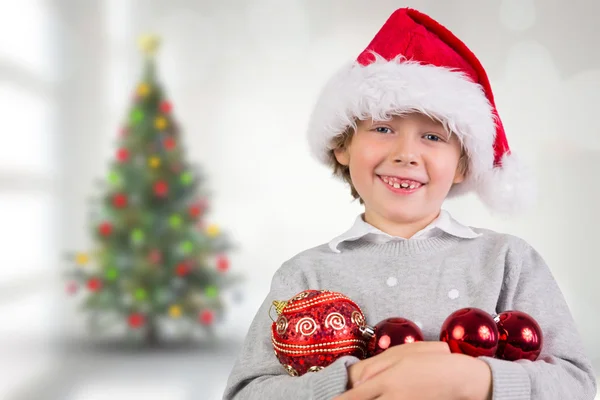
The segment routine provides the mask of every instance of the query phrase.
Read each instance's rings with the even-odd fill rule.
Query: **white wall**
[[[212,219],[232,234],[242,248],[233,256],[234,270],[248,275],[244,302],[233,309],[226,329],[245,330],[269,287],[271,275],[287,259],[303,249],[325,242],[350,226],[360,207],[351,201],[348,190],[330,177],[330,173],[310,158],[304,134],[308,116],[320,87],[334,70],[360,53],[393,9],[408,4],[400,1],[314,0],[195,1],[117,0],[95,5],[68,5],[64,29],[69,33],[69,59],[76,67],[67,78],[65,104],[72,106],[63,122],[69,136],[63,165],[70,194],[64,243],[70,247],[85,245],[87,232],[81,224],[88,209],[83,197],[93,189],[92,180],[105,175],[105,160],[112,156],[112,142],[129,103],[130,94],[139,74],[139,60],[135,40],[139,33],[149,30],[161,33],[164,43],[158,56],[163,81],[174,102],[174,111],[183,126],[190,157],[207,168],[210,189],[214,192]],[[596,207],[600,198],[596,175],[600,168],[600,130],[594,120],[600,100],[600,53],[591,50],[597,48],[599,3],[591,0],[567,3],[556,0],[525,0],[440,2],[423,0],[410,3],[446,24],[474,50],[488,70],[513,151],[530,161],[539,176],[541,205],[523,218],[508,221],[492,217],[474,197],[448,203],[448,210],[465,223],[506,231],[524,237],[542,252],[561,285],[592,356],[600,359],[600,324],[597,311],[600,299],[597,283],[600,279],[594,240],[600,215]]]

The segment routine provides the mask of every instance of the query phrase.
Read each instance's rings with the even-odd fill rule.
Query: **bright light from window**
[[[0,130],[0,171],[33,173],[39,176],[48,176],[53,174],[54,160],[53,148],[56,140],[55,135],[54,116],[52,102],[36,94],[29,93],[12,83],[5,82],[0,84],[0,110],[4,110],[2,114],[2,126]]]

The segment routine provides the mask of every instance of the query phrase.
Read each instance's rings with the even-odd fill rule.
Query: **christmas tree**
[[[239,280],[231,275],[226,252],[232,247],[225,234],[214,224],[207,224],[208,194],[202,188],[204,179],[199,168],[186,162],[181,135],[173,115],[173,108],[157,79],[154,56],[160,43],[156,36],[146,36],[140,39],[140,46],[145,56],[144,70],[125,121],[120,129],[115,159],[110,162],[107,180],[102,181],[102,193],[90,206],[94,250],[69,254],[67,292],[82,296],[81,308],[88,313],[92,333],[98,333],[118,323],[125,327],[132,337],[155,343],[161,338],[160,327],[165,322],[171,326],[186,326],[185,332],[190,333],[190,327],[199,326],[209,331],[224,313],[223,290]]]

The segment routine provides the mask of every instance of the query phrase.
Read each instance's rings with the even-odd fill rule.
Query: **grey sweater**
[[[359,360],[348,356],[339,359],[323,370],[298,377],[289,377],[276,358],[271,343],[269,309],[273,300],[287,300],[305,289],[323,289],[340,292],[354,300],[362,309],[370,326],[393,315],[407,318],[420,325],[426,340],[439,340],[439,330],[446,317],[459,308],[478,307],[492,314],[512,309],[527,312],[537,320],[544,332],[544,345],[540,357],[534,362],[521,360],[513,362],[483,357],[493,372],[493,400],[593,400],[596,393],[595,377],[570,311],[558,286],[542,257],[523,240],[513,236],[482,229],[473,229],[483,235],[473,239],[463,239],[447,234],[428,239],[399,241],[377,244],[361,239],[340,244],[341,253],[333,253],[326,244],[307,250],[286,261],[274,274],[269,292],[251,324],[242,349],[230,375],[223,398],[239,400],[252,399],[329,399],[347,390],[347,367]]]

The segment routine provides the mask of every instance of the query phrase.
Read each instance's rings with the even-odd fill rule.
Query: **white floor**
[[[231,368],[240,345],[240,339],[219,336],[219,341],[212,345],[197,345],[165,350],[142,351],[106,346],[99,348],[89,344],[89,340],[76,335],[71,339],[56,339],[56,311],[55,292],[42,291],[0,305],[0,400],[152,400],[156,399],[183,400],[199,399],[220,400]]]
[[[199,399],[214,400],[221,399],[229,371],[234,360],[236,347],[224,348],[221,344],[218,348],[205,349],[199,348],[191,348],[140,353],[123,351],[118,349],[93,351],[87,350],[67,352],[59,359],[54,359],[51,367],[46,363],[46,368],[30,376],[10,397],[14,400],[44,400],[48,399],[75,400],[131,400],[135,399],[146,400],[162,399],[183,400]]]

